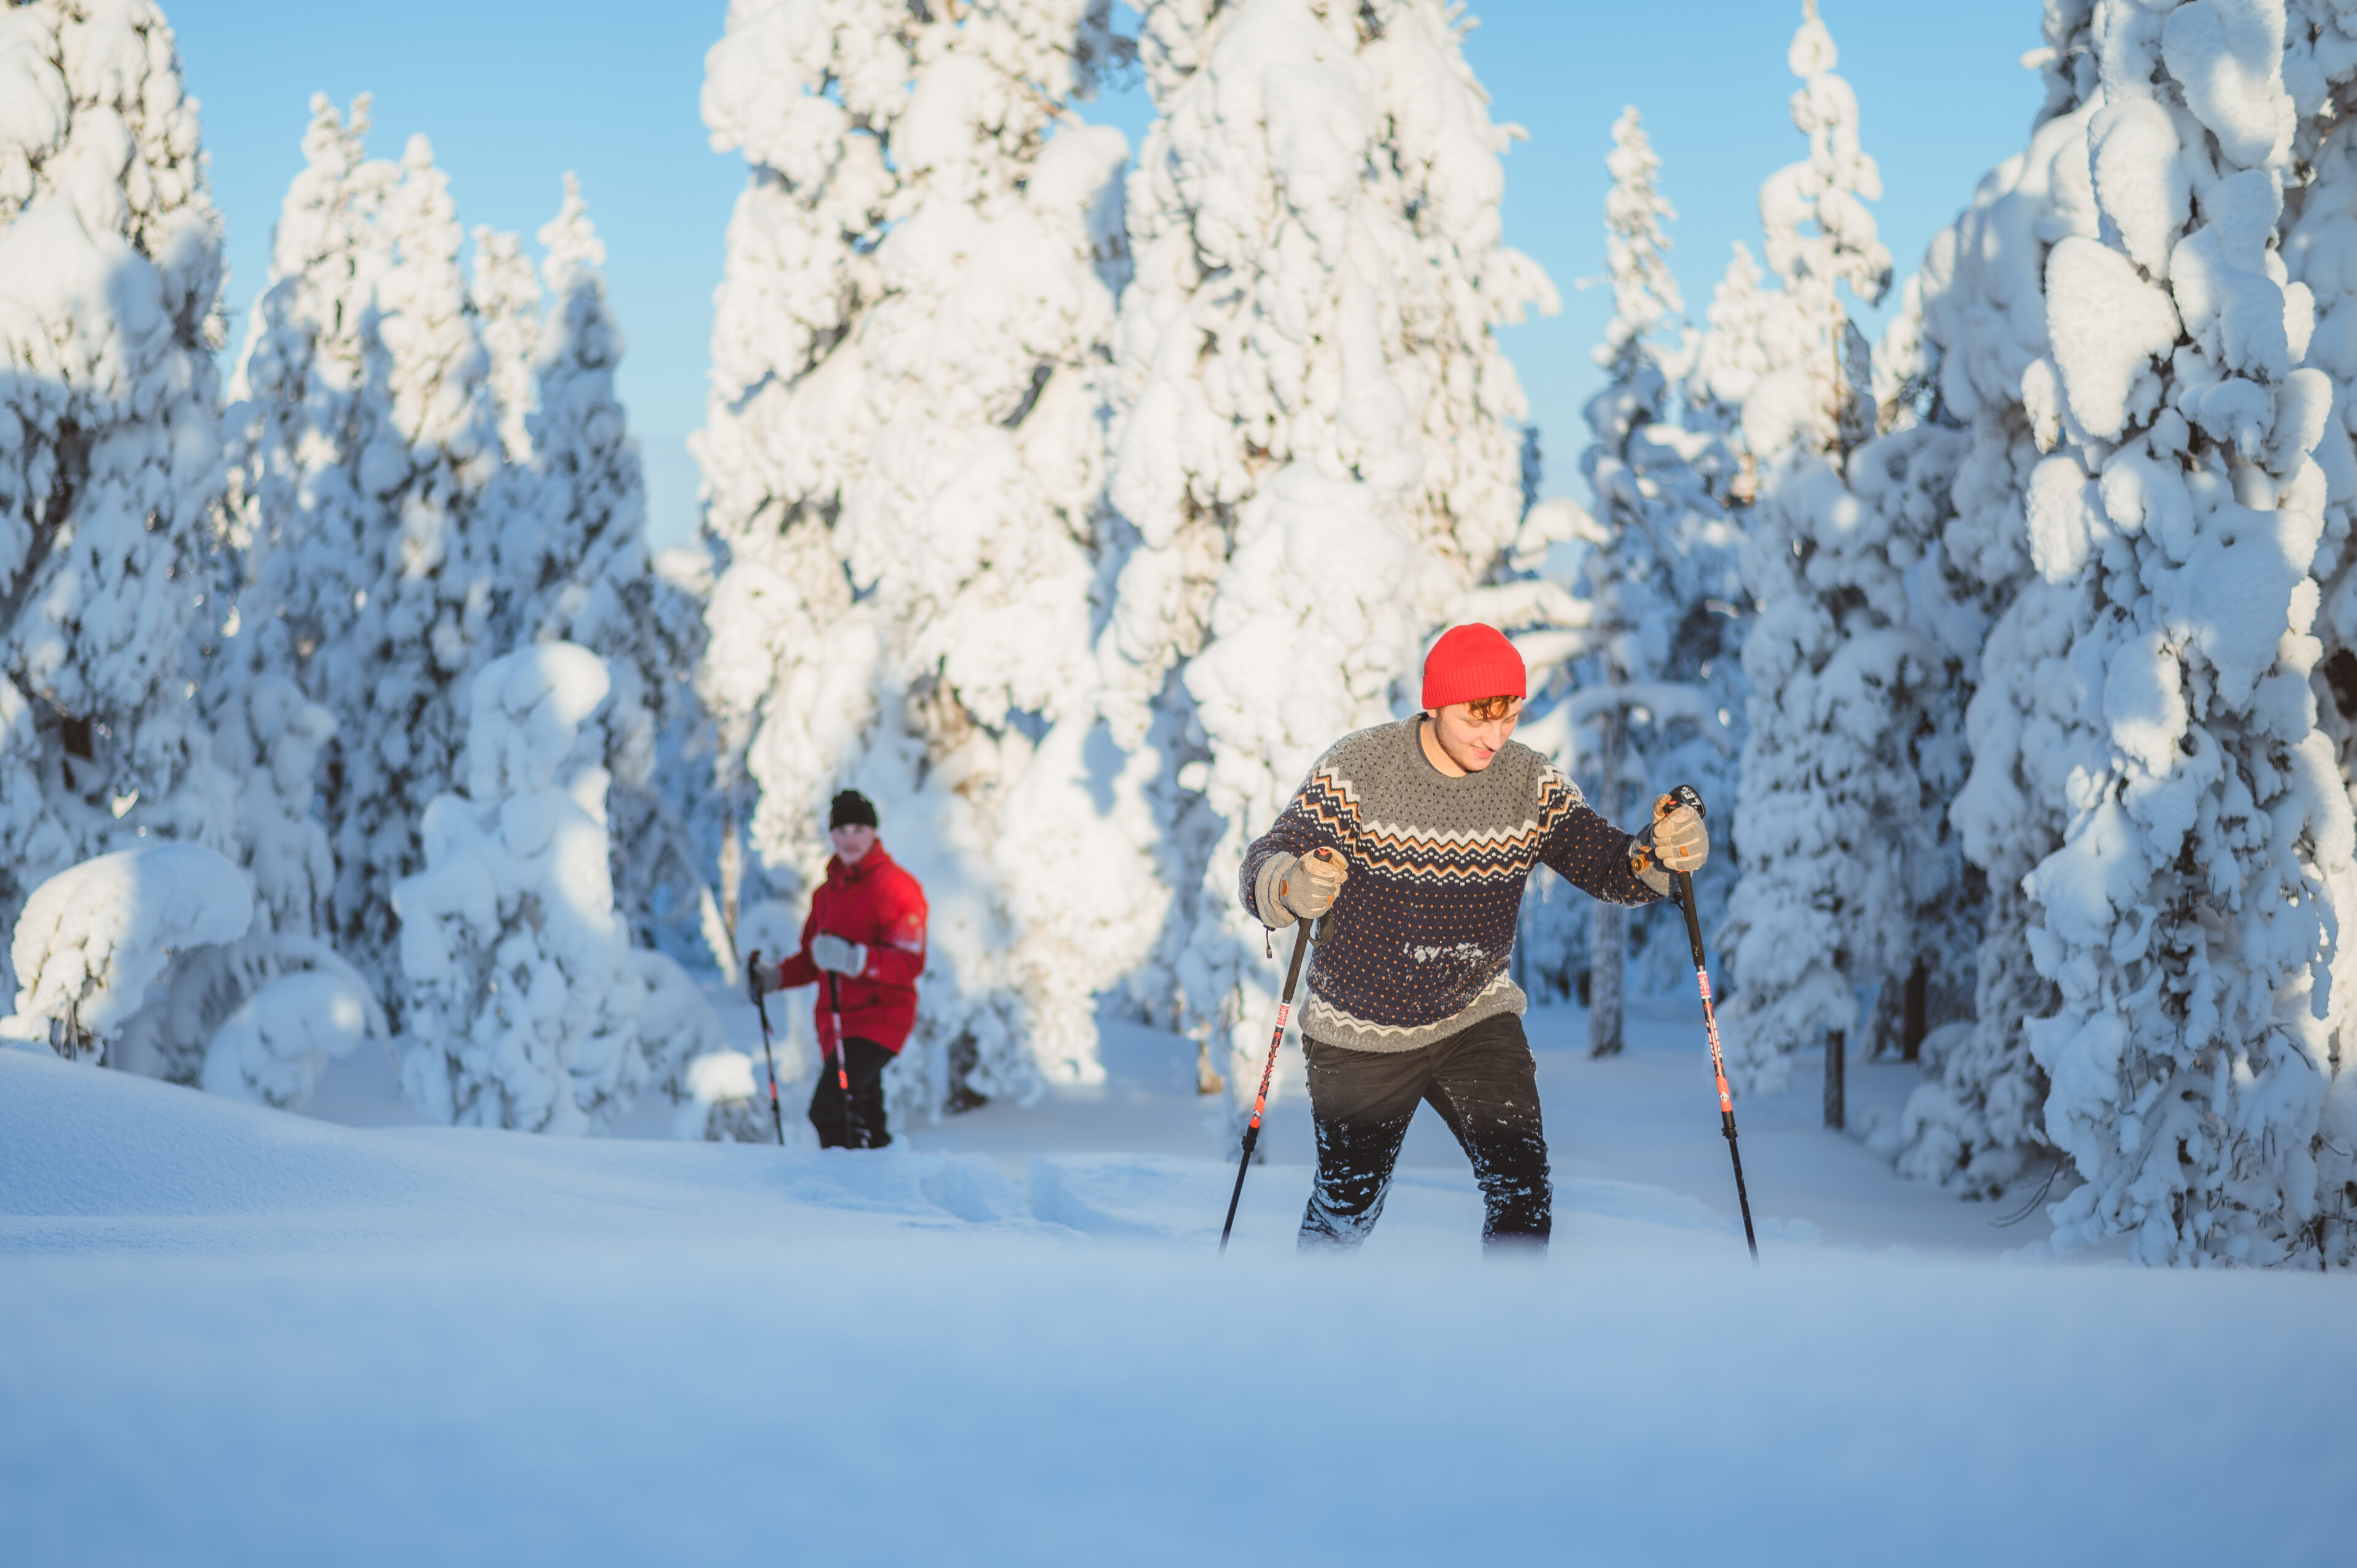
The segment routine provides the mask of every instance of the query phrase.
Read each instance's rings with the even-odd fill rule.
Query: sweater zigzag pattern
[[[1245,854],[1239,891],[1246,909],[1271,929],[1294,923],[1275,891],[1298,858],[1322,846],[1344,856],[1350,875],[1318,936],[1309,971],[1303,1031],[1321,1043],[1372,1052],[1414,1050],[1497,1014],[1523,1012],[1526,1001],[1507,973],[1524,885],[1533,867],[1543,863],[1593,897],[1629,906],[1652,902],[1662,893],[1631,862],[1635,840],[1589,809],[1577,786],[1530,747],[1509,742],[1480,772],[1450,779],[1424,756],[1417,718],[1354,732],[1322,755],[1277,821]]]

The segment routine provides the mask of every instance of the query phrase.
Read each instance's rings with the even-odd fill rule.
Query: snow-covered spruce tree
[[[525,465],[533,450],[527,423],[534,408],[534,372],[542,330],[540,280],[517,235],[478,226],[473,231],[475,247],[468,296],[488,360],[487,381],[497,411],[503,451],[510,464]],[[568,177],[568,209],[576,200]]]
[[[314,95],[303,144],[307,165],[291,184],[274,232],[271,278],[256,305],[231,387],[230,532],[243,555],[234,630],[223,651],[245,671],[274,672],[292,679],[314,703],[338,697],[329,677],[347,667],[327,652],[349,628],[354,599],[371,581],[363,550],[376,510],[376,496],[361,483],[359,460],[378,416],[379,389],[369,382],[367,363],[376,284],[389,258],[377,222],[400,174],[394,164],[365,157],[369,99],[356,98],[347,119],[322,95]]]
[[[1126,150],[1117,134],[1079,125],[1065,110],[1113,53],[1103,0],[1008,0],[936,14],[921,7],[834,5],[832,37],[790,33],[761,6],[739,5],[710,62],[705,102],[716,145],[741,146],[757,171],[732,225],[730,275],[719,308],[712,420],[697,448],[711,487],[706,524],[728,558],[713,599],[706,694],[722,720],[725,756],[760,790],[750,840],[780,883],[810,885],[824,858],[817,823],[828,790],[854,783],[879,801],[890,850],[928,885],[935,916],[917,1034],[890,1085],[897,1104],[929,1109],[1095,1073],[1092,993],[1130,968],[1154,928],[1153,902],[1092,893],[1152,885],[1136,843],[1151,836],[1134,788],[1096,798],[1091,637],[1100,556],[1104,347],[1122,264],[1116,172]],[[1082,868],[1126,856],[1136,874],[1108,879]]]
[[[465,759],[466,793],[439,796],[424,813],[425,869],[396,885],[402,961],[411,991],[401,1049],[404,1094],[435,1122],[565,1133],[597,1132],[628,1107],[651,1073],[638,1023],[647,986],[612,904],[601,736],[595,721],[610,690],[603,660],[574,644],[540,643],[486,663],[474,679]]]
[[[1856,989],[1887,977],[1911,923],[1892,810],[1918,794],[1902,753],[1912,689],[1943,669],[1904,625],[1909,608],[1902,575],[1916,550],[1853,490],[1845,472],[1876,428],[1869,352],[1842,298],[1842,289],[1871,306],[1888,288],[1891,263],[1863,202],[1881,195],[1876,165],[1860,148],[1856,96],[1835,73],[1835,48],[1810,0],[1788,59],[1803,84],[1791,100],[1794,125],[1810,139],[1809,156],[1771,175],[1760,195],[1767,256],[1783,288],[1759,311],[1761,371],[1744,397],[1739,424],[1760,484],[1743,553],[1744,577],[1759,610],[1743,649],[1752,688],[1734,827],[1744,855],[1727,924],[1728,1075],[1741,1091],[1781,1088],[1795,1049],[1819,1042],[1839,1050],[1856,1026]]]
[[[1160,714],[1201,747],[1175,781],[1201,795],[1221,825],[1216,843],[1184,844],[1171,880],[1201,898],[1174,924],[1162,971],[1184,995],[1184,1026],[1255,1054],[1274,988],[1263,939],[1236,905],[1233,878],[1244,843],[1273,819],[1318,752],[1346,731],[1392,717],[1412,687],[1422,646],[1512,541],[1519,519],[1518,384],[1491,331],[1555,295],[1535,263],[1499,243],[1500,156],[1508,143],[1464,60],[1455,15],[1434,0],[1248,0],[1232,6],[1147,3],[1139,43],[1159,113],[1128,192],[1135,270],[1118,333],[1123,411],[1111,498],[1137,534],[1106,635],[1111,708],[1125,745],[1142,742]],[[1229,1081],[1245,1094],[1257,1076],[1239,1069]]]
[[[1727,608],[1740,596],[1732,532],[1717,489],[1731,474],[1728,448],[1718,435],[1674,424],[1673,386],[1686,355],[1663,349],[1656,332],[1684,307],[1667,261],[1666,222],[1674,216],[1654,184],[1659,165],[1632,107],[1616,123],[1606,210],[1609,266],[1616,313],[1595,356],[1611,378],[1586,408],[1594,440],[1581,459],[1598,515],[1584,573],[1595,654],[1582,662],[1566,716],[1592,724],[1595,738],[1581,758],[1592,804],[1615,822],[1644,814],[1650,783],[1694,782],[1724,812],[1732,792],[1721,790],[1734,747],[1709,679],[1735,664]],[[1621,1049],[1630,912],[1619,906],[1593,903],[1588,995],[1591,1055],[1615,1055]],[[1716,754],[1717,766],[1693,772],[1693,751]],[[1671,777],[1673,760],[1687,764],[1688,775]]]
[[[2029,373],[2049,349],[2042,263],[2055,241],[2098,232],[2086,142],[2087,122],[2101,105],[2086,41],[2092,13],[2084,5],[2049,16],[2048,101],[2026,150],[1985,177],[1969,209],[1931,244],[1919,280],[1923,321],[1919,370],[1935,389],[1935,421],[1962,426],[1968,439],[1949,492],[1949,520],[1917,581],[1923,592],[1922,625],[1959,672],[1950,699],[1963,699],[1969,775],[1948,812],[1969,864],[1986,876],[1986,900],[1972,961],[1974,1022],[1930,1036],[1922,1062],[1929,1080],[1910,1095],[1898,1133],[1901,1174],[1986,1197],[2042,1163],[2046,1074],[2029,1052],[2024,1021],[2053,1012],[2056,991],[2031,961],[2024,877],[2061,842],[2068,752],[2023,740],[2053,732],[2043,704],[2073,616],[2066,591],[2048,586],[2031,569],[2025,498],[2043,443],[2053,440],[2054,399],[2042,393],[2036,421],[2024,396]],[[1955,749],[1943,725],[1938,744]]]
[[[2058,1005],[2027,1024],[2028,1047],[2050,1079],[2044,1125],[2083,1183],[2052,1208],[2060,1248],[2125,1234],[2132,1258],[2149,1262],[2315,1262],[2319,1255],[2317,1144],[2332,1032],[2320,984],[2339,926],[2329,884],[2352,854],[2352,811],[2309,684],[2321,648],[2310,632],[2320,596],[2310,568],[2329,526],[2344,532],[2349,467],[2320,444],[2335,397],[2330,376],[2307,366],[2314,297],[2287,275],[2278,251],[2284,181],[2308,155],[2327,83],[2307,45],[2287,59],[2282,6],[2197,0],[2149,16],[2099,8],[2082,36],[2104,102],[2084,124],[2097,228],[2058,239],[2043,269],[2050,353],[2024,375],[2025,400],[2045,456],[2027,487],[2029,553],[2049,596],[2046,650],[2014,757],[1992,747],[1975,761],[2058,778],[2063,842],[2025,878],[2031,961],[2058,992]]]
[[[932,887],[971,895],[934,900],[934,989],[917,1037],[932,1083],[903,1090],[933,1104],[957,1092],[1019,1093],[1037,1071],[1065,1081],[1096,1076],[1094,994],[1135,965],[1157,924],[1143,803],[1105,777],[1097,800],[1084,746],[1096,717],[1092,643],[1102,548],[1104,427],[1114,291],[1125,274],[1118,179],[1128,148],[1118,132],[1079,124],[1056,108],[1088,91],[1112,51],[1101,2],[1030,0],[962,8],[956,28],[929,35],[895,149],[906,180],[910,214],[877,250],[886,291],[862,327],[869,399],[881,419],[864,474],[845,494],[838,534],[852,581],[878,623],[880,713],[852,773],[893,814],[892,848]],[[953,1082],[945,1056],[970,1036],[974,1065]]]
[[[662,775],[665,755],[677,771],[696,772],[689,742],[702,717],[690,681],[705,642],[700,603],[657,570],[647,550],[645,489],[639,453],[613,381],[625,347],[598,270],[605,253],[570,175],[560,212],[540,233],[552,316],[520,315],[512,327],[484,317],[497,383],[502,336],[533,343],[523,390],[500,395],[502,410],[525,411],[520,456],[503,470],[485,501],[485,526],[495,555],[493,607],[486,645],[511,651],[531,643],[562,640],[582,645],[606,660],[613,689],[603,714],[617,904],[644,946],[693,927],[703,886],[682,800]],[[519,302],[527,297],[522,284],[511,281],[502,292]]]
[[[716,297],[707,424],[690,442],[705,478],[704,532],[721,562],[707,615],[713,642],[698,680],[719,729],[720,781],[754,843],[795,846],[773,870],[787,892],[813,869],[801,841],[813,835],[820,804],[874,711],[867,673],[874,655],[866,620],[851,618],[852,594],[833,534],[842,492],[857,476],[871,427],[856,328],[876,295],[874,247],[902,209],[888,145],[909,100],[919,13],[892,0],[826,0],[813,21],[808,6],[781,0],[732,0],[726,35],[707,55],[702,109],[716,151],[739,150],[751,170],[727,229],[727,271]]]
[[[469,311],[458,258],[463,233],[425,138],[412,137],[378,221],[385,262],[362,323],[363,383],[351,471],[361,499],[355,589],[313,656],[321,701],[337,718],[339,742],[323,800],[339,871],[334,907],[336,940],[399,1008],[392,885],[419,865],[418,822],[427,802],[452,788],[467,719],[459,711],[465,682],[482,659],[482,632],[491,607],[490,544],[479,517],[480,497],[502,459],[497,413],[487,381],[487,359]]]
[[[2327,135],[2313,161],[2315,178],[2298,196],[2298,218],[2287,222],[2283,251],[2291,280],[2306,284],[2314,296],[2317,320],[2307,360],[2334,379],[2336,408],[2319,444],[2317,456],[2330,474],[2343,457],[2357,413],[2357,140],[2344,117]],[[2319,1211],[2314,1225],[2319,1252],[2330,1260],[2357,1252],[2357,1039],[2352,1039],[2350,998],[2357,997],[2357,944],[2343,940],[2335,953],[2331,978],[2334,1010],[2330,1082],[2326,1090],[2318,1142]],[[2319,723],[2335,742],[2343,787],[2357,786],[2357,546],[2328,507],[2326,532],[2315,570],[2323,592],[2317,632],[2326,650],[2316,680]],[[2357,909],[2357,865],[2328,870],[2337,910]],[[2346,82],[2335,74],[2336,97],[2346,97]],[[2339,25],[2357,30],[2357,16]],[[2339,31],[2346,53],[2349,32]]]
[[[38,0],[0,8],[0,930],[12,926],[33,886],[153,826],[184,828],[172,801],[206,751],[186,698],[183,641],[199,610],[209,519],[221,489],[214,351],[220,338],[221,228],[204,184],[196,104],[184,95],[172,33],[150,0]]]

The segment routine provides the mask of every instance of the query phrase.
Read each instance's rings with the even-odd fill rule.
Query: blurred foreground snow
[[[1226,1261],[1213,1255],[1228,1181],[1183,1041],[1109,1028],[1106,1081],[926,1126],[876,1153],[338,1126],[23,1051],[0,1051],[0,1558],[9,1563],[1121,1563],[1288,1562],[2321,1563],[2342,1560],[2357,1513],[2341,1476],[2352,1296],[2342,1278],[2005,1265],[2029,1233],[1886,1172],[1857,1144],[1811,1127],[1805,1095],[1747,1101],[1744,1150],[1764,1229],[1760,1270],[1742,1260],[1702,1052],[1683,1015],[1637,1010],[1627,1057],[1591,1063],[1576,1010],[1533,1016],[1559,1182],[1555,1248],[1535,1267],[1483,1263],[1470,1174],[1428,1117],[1416,1124],[1383,1225],[1357,1261],[1308,1264],[1290,1253],[1308,1169],[1302,1100],[1282,1101]],[[388,1063],[367,1047],[333,1064],[314,1109],[356,1121],[403,1117]],[[742,1002],[720,1007],[736,1047],[754,1026]],[[1860,1064],[1861,1098],[1903,1096]]]

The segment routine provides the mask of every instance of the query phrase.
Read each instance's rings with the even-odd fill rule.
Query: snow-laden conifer
[[[1596,503],[1591,548],[1583,567],[1594,655],[1582,661],[1566,716],[1594,726],[1580,768],[1596,809],[1614,822],[1645,816],[1654,787],[1692,782],[1727,816],[1733,743],[1720,711],[1728,704],[1719,690],[1736,671],[1732,614],[1740,588],[1723,489],[1733,472],[1729,449],[1721,436],[1681,425],[1673,388],[1693,347],[1663,345],[1657,335],[1684,307],[1667,261],[1667,223],[1674,215],[1654,184],[1659,165],[1632,107],[1616,123],[1606,215],[1608,263],[1616,311],[1595,357],[1611,378],[1586,408],[1593,439],[1581,462]],[[1624,908],[1598,901],[1591,912],[1588,1004],[1591,1053],[1609,1056],[1620,1050],[1630,923]]]
[[[404,1094],[437,1122],[572,1133],[598,1131],[630,1105],[651,1070],[639,1030],[647,983],[612,901],[599,715],[610,690],[604,661],[572,643],[538,643],[487,663],[472,682],[463,793],[437,796],[423,816],[424,869],[396,885],[402,964],[410,990],[401,1048]]]
[[[705,106],[717,141],[741,145],[759,172],[738,206],[717,334],[721,380],[700,452],[712,485],[709,525],[730,556],[714,596],[711,695],[760,796],[751,840],[775,875],[808,883],[824,857],[818,820],[830,788],[855,783],[878,801],[891,851],[929,886],[935,915],[917,1035],[893,1085],[899,1104],[937,1107],[963,1094],[1023,1092],[1037,1078],[1094,1075],[1093,993],[1129,968],[1151,934],[1156,912],[1137,792],[1115,789],[1123,763],[1092,737],[1094,673],[1090,650],[1101,552],[1105,342],[1120,274],[1119,134],[1074,122],[1063,106],[1088,91],[1112,47],[1102,0],[1009,0],[948,12],[844,8],[834,38],[783,44],[758,6],[739,6],[712,59]],[[876,48],[907,63],[896,81],[858,74]],[[773,139],[788,123],[829,150]]]
[[[316,703],[337,696],[330,681],[348,667],[330,651],[349,628],[353,599],[370,582],[364,549],[377,501],[360,478],[360,456],[379,415],[367,362],[377,282],[389,258],[377,221],[400,173],[393,164],[366,156],[369,100],[361,95],[343,115],[323,95],[314,95],[303,145],[306,163],[290,186],[273,234],[271,277],[257,303],[231,388],[231,531],[245,555],[230,657],[246,670],[289,677]]]
[[[0,929],[11,926],[34,885],[152,826],[176,832],[190,827],[173,800],[205,757],[205,738],[188,701],[183,641],[203,608],[208,521],[221,493],[221,443],[213,352],[220,340],[221,228],[204,182],[196,104],[185,96],[171,30],[149,0],[42,0],[0,8]]]
[[[2029,476],[2051,435],[2052,399],[2041,392],[2036,419],[2024,390],[2049,347],[2041,263],[2053,240],[2097,231],[2085,145],[2087,121],[2100,105],[2085,43],[2091,16],[2084,5],[2050,23],[2049,102],[2025,149],[1983,179],[1971,208],[1931,244],[1920,277],[1922,369],[1935,392],[1939,418],[1966,432],[1937,550],[1916,578],[1925,598],[1922,623],[1962,674],[1954,694],[1970,694],[1963,729],[1970,774],[1947,811],[1968,863],[1986,878],[1986,900],[1973,956],[1973,1022],[1931,1035],[1922,1060],[1929,1080],[1910,1095],[1897,1135],[1900,1172],[1985,1197],[2048,1162],[2043,1117],[2047,1077],[2029,1051],[2024,1021],[2053,1011],[2056,993],[2030,959],[2024,877],[2061,840],[2066,810],[2056,749],[2023,746],[2024,735],[2049,733],[2044,694],[2072,618],[2066,597],[2031,572],[2025,505]]]
[[[391,991],[397,929],[390,901],[393,884],[419,865],[418,822],[427,803],[453,787],[465,731],[464,683],[483,658],[482,635],[492,604],[490,542],[478,517],[479,499],[502,460],[496,407],[489,392],[487,357],[469,312],[459,259],[463,231],[426,138],[412,136],[378,222],[387,262],[376,284],[374,311],[363,318],[364,430],[355,473],[363,497],[372,497],[358,543],[361,581],[340,628],[328,632],[323,700],[339,719],[339,765],[325,800],[339,871],[335,907],[338,943]]]
[[[2337,400],[2315,454],[2329,474],[2349,460],[2351,424],[2357,417],[2357,139],[2344,123],[2328,131],[2313,160],[2314,180],[2298,195],[2298,217],[2287,220],[2282,251],[2290,280],[2307,285],[2315,300],[2316,323],[2307,361],[2333,378]],[[2313,1225],[2319,1253],[2330,1260],[2357,1252],[2357,1040],[2352,1037],[2350,997],[2357,997],[2357,944],[2343,940],[2336,950],[2331,978],[2335,1026],[2318,1144],[2319,1211]],[[2342,525],[2337,507],[2327,507],[2325,534],[2314,571],[2322,593],[2316,632],[2325,648],[2316,681],[2319,724],[2335,743],[2343,787],[2357,785],[2357,542]],[[2357,864],[2329,871],[2336,909],[2345,912],[2357,907]],[[2319,38],[2349,47],[2357,17],[2319,29]]]
[[[844,489],[857,478],[871,425],[856,329],[876,294],[874,248],[901,208],[888,146],[909,98],[919,12],[891,0],[829,0],[816,8],[780,0],[733,0],[726,35],[707,55],[702,109],[716,150],[738,150],[752,171],[728,224],[726,274],[716,295],[707,424],[691,442],[705,480],[704,529],[722,559],[708,615],[713,644],[699,678],[719,728],[722,785],[742,800],[754,843],[785,846],[776,875],[791,885],[825,793],[872,713],[867,627],[846,619],[853,599],[833,532]]]
[[[488,360],[487,380],[497,412],[503,450],[510,464],[528,463],[533,448],[527,423],[534,406],[534,371],[542,330],[540,279],[517,235],[479,226],[473,231],[474,249],[468,296]],[[568,199],[573,197],[568,176]]]
[[[2027,1048],[2048,1078],[2044,1130],[2082,1183],[2053,1208],[2058,1246],[2125,1234],[2133,1257],[2153,1262],[2314,1261],[2319,1252],[2319,1128],[2331,1069],[2332,1009],[2322,988],[2341,920],[2330,888],[2352,853],[2350,801],[2315,706],[2317,553],[2329,530],[2345,530],[2349,467],[2323,439],[2336,389],[2309,355],[2315,296],[2288,275],[2280,250],[2285,183],[2314,154],[2312,119],[2330,85],[2304,26],[2289,56],[2282,5],[2194,0],[2132,27],[2110,12],[2050,15],[2050,44],[2080,54],[2084,171],[2083,222],[2058,230],[2042,268],[2048,349],[2022,375],[2025,409],[2041,456],[2024,486],[2029,553],[2035,576],[1991,634],[1990,675],[2005,672],[2009,706],[1978,725],[1973,782],[1957,813],[1975,831],[2007,830],[2024,784],[2060,822],[2059,843],[2023,878],[2028,956],[2054,999],[2026,1024]]]
[[[1124,406],[1111,497],[1139,538],[1124,568],[1107,644],[1111,709],[1128,745],[1146,737],[1157,711],[1204,753],[1179,761],[1176,782],[1204,797],[1218,835],[1174,844],[1169,881],[1201,902],[1175,911],[1163,972],[1184,993],[1184,1026],[1256,1050],[1271,984],[1261,938],[1237,907],[1232,884],[1243,845],[1272,820],[1321,748],[1410,703],[1423,646],[1512,540],[1522,513],[1517,453],[1522,392],[1491,330],[1555,296],[1534,263],[1499,243],[1500,156],[1509,142],[1464,59],[1456,14],[1430,0],[1248,0],[1232,7],[1146,4],[1140,45],[1159,112],[1128,189],[1135,277],[1125,299],[1118,339]]]
[[[398,1008],[390,886],[416,865],[416,820],[427,801],[448,789],[465,720],[454,710],[491,608],[490,554],[475,514],[502,459],[496,409],[458,260],[462,232],[427,143],[414,137],[399,166],[365,156],[366,101],[346,119],[315,96],[303,170],[290,188],[274,240],[273,279],[257,307],[237,380],[234,531],[248,556],[238,607],[239,630],[223,653],[245,671],[287,676],[332,719],[335,738],[319,800],[337,872],[323,931]]]
[[[1878,503],[1904,476],[1917,437],[1867,454],[1877,424],[1869,351],[1842,295],[1872,306],[1889,286],[1891,263],[1864,202],[1881,196],[1878,168],[1861,146],[1856,95],[1834,70],[1837,52],[1811,0],[1788,57],[1803,86],[1792,96],[1792,123],[1810,141],[1810,156],[1770,175],[1760,193],[1766,257],[1783,286],[1757,311],[1758,356],[1738,421],[1760,485],[1743,553],[1744,578],[1759,608],[1743,650],[1752,692],[1734,826],[1743,862],[1727,909],[1727,1070],[1739,1090],[1781,1087],[1793,1050],[1821,1042],[1838,1050],[1857,1027],[1856,990],[1911,968],[1911,912],[1899,809],[1914,814],[1920,791],[1906,752],[1917,690],[1946,671],[1933,650],[1909,625],[1904,573],[1918,558],[1930,517]]]
[[[515,330],[534,345],[521,401],[503,393],[500,405],[525,407],[525,458],[502,472],[484,509],[494,557],[494,606],[486,641],[508,652],[535,642],[570,641],[605,659],[612,687],[602,718],[614,843],[616,903],[644,945],[659,929],[683,929],[693,921],[703,883],[688,837],[686,788],[706,776],[691,751],[702,714],[690,682],[705,640],[697,597],[659,571],[647,548],[645,488],[639,451],[614,382],[625,345],[599,271],[605,254],[574,177],[567,175],[561,210],[539,233],[551,313]],[[497,323],[485,319],[487,345]]]

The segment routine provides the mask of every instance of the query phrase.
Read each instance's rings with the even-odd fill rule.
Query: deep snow
[[[1424,1116],[1376,1238],[1357,1261],[1306,1262],[1289,1252],[1309,1145],[1298,1091],[1279,1101],[1228,1259],[1212,1251],[1232,1170],[1213,1158],[1221,1102],[1193,1095],[1191,1050],[1146,1030],[1108,1029],[1108,1081],[918,1128],[875,1155],[328,1123],[14,1050],[0,1061],[0,1561],[10,1563],[1127,1563],[1286,1562],[2321,1563],[2345,1561],[2357,1514],[2346,1487],[2350,1287],[2338,1276],[2144,1271],[2021,1258],[2044,1222],[1993,1230],[1994,1210],[1900,1181],[1856,1143],[1817,1129],[1803,1091],[1741,1106],[1763,1266],[1744,1263],[1701,1046],[1686,1007],[1636,1008],[1629,1056],[1590,1063],[1576,1009],[1532,1016],[1559,1178],[1555,1247],[1540,1265],[1488,1265],[1477,1255],[1478,1200],[1460,1155]],[[314,1111],[350,1121],[397,1121],[390,1066],[367,1045],[332,1068]],[[1853,1064],[1852,1102],[1896,1103],[1913,1069]]]

